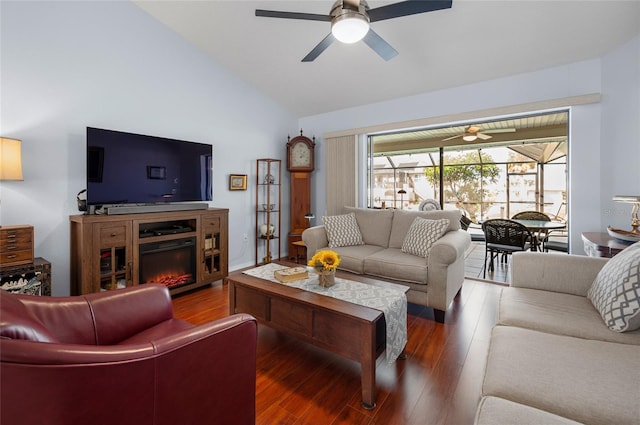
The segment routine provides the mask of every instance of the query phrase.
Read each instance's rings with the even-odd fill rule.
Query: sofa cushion
[[[461,212],[457,210],[423,211],[408,211],[395,209],[394,212],[390,236],[389,237],[389,248],[396,248],[401,249],[403,243],[408,231],[416,217],[420,217],[432,220],[449,219],[449,225],[446,232],[460,229],[460,222]]]
[[[341,256],[339,269],[358,274],[364,274],[365,272],[364,264],[365,258],[379,251],[385,250],[384,248],[373,245],[359,245],[355,246],[339,247],[333,249]]]
[[[344,212],[349,213],[354,212],[364,243],[370,245],[375,245],[386,248],[388,247],[394,210],[390,209],[384,209],[384,210],[364,208],[348,207],[344,207]]]
[[[427,278],[427,260],[422,257],[404,253],[400,249],[394,248],[388,248],[374,253],[365,258],[364,263],[364,272],[369,275],[420,284],[426,284]]]
[[[612,330],[618,332],[632,331],[640,328],[640,242],[637,242],[614,257],[601,269],[589,290],[587,296],[599,312],[608,327]]]
[[[401,248],[402,252],[426,258],[433,243],[439,239],[444,234],[449,224],[449,219],[432,220],[416,216],[406,235]]]
[[[604,323],[600,315],[587,298],[583,296],[534,289],[511,287],[502,289],[502,293],[500,298],[498,324],[520,327],[545,332],[582,338],[622,343],[640,345],[640,330],[624,333],[612,332]]]
[[[356,220],[354,212],[342,215],[330,216],[323,216],[322,220],[326,230],[330,248],[359,245],[363,245],[364,244],[361,233]]]
[[[483,386],[483,395],[501,397],[586,424],[637,424],[639,409],[637,402],[640,377],[640,346],[590,340],[546,333],[509,326],[496,326],[492,333]]]
[[[474,425],[503,425],[507,424],[530,425],[579,425],[580,423],[545,411],[497,397],[483,397],[478,407]]]

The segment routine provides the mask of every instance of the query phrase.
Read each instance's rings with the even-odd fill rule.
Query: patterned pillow
[[[355,212],[343,215],[329,216],[321,217],[326,230],[330,248],[359,245],[363,245],[364,244],[362,236],[355,217]]]
[[[448,219],[431,220],[420,217],[416,217],[410,227],[404,240],[401,248],[402,252],[427,258],[430,247],[445,233],[449,223]]]
[[[618,332],[632,331],[640,328],[640,241],[624,250],[608,261],[600,271],[589,290],[587,296],[604,320],[605,324],[612,330]]]

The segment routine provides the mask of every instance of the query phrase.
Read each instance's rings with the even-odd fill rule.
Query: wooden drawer
[[[216,233],[220,232],[220,218],[218,217],[204,217],[203,220],[203,224],[204,232],[208,234],[211,233]]]
[[[127,239],[127,224],[119,224],[112,226],[101,226],[99,231],[100,235],[99,238],[101,247],[106,248],[104,247],[125,246]]]
[[[0,263],[2,266],[11,265],[25,264],[33,262],[34,256],[33,248],[34,244],[34,231],[32,226],[23,225],[21,226],[3,226],[0,230]]]
[[[23,251],[4,252],[0,253],[0,263],[3,266],[24,264],[33,263],[33,252],[30,250],[21,250]]]

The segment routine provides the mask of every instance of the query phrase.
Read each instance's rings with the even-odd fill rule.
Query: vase
[[[333,286],[335,283],[335,270],[319,270],[321,271],[316,271],[318,275],[319,282],[319,286],[326,288]]]
[[[266,225],[268,224],[262,224],[259,229],[261,237],[272,237],[275,231],[275,227],[273,224],[269,224],[269,226]]]

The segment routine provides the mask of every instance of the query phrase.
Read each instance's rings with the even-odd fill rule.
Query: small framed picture
[[[247,188],[247,175],[245,174],[231,174],[229,178],[229,190],[246,190]]]

